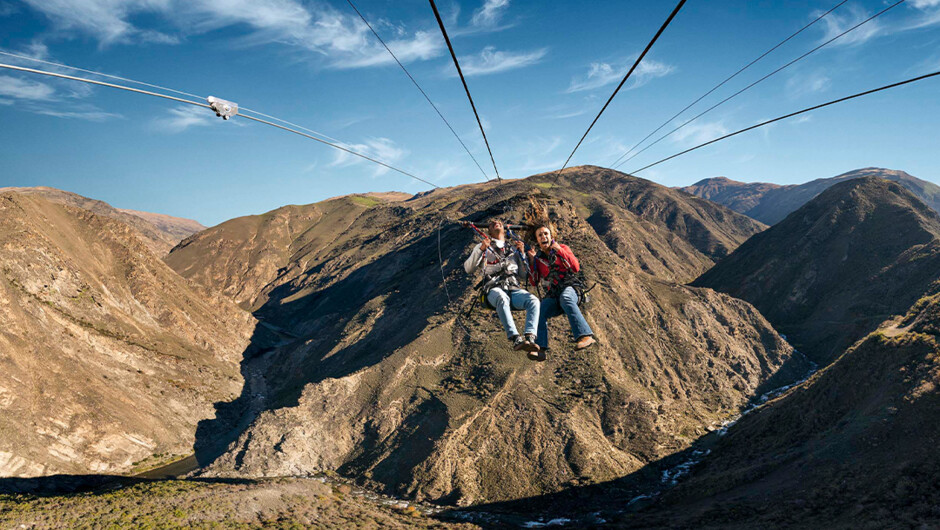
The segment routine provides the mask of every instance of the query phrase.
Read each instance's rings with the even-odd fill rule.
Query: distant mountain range
[[[53,202],[81,208],[102,216],[118,220],[134,228],[153,251],[161,257],[180,241],[186,237],[204,229],[203,225],[193,220],[146,212],[115,208],[103,201],[88,198],[77,194],[48,187],[12,187],[0,188],[0,192],[14,192],[20,195],[36,195]]]
[[[690,186],[679,188],[683,191],[716,202],[769,225],[779,222],[792,212],[832,185],[848,180],[864,177],[876,177],[898,182],[934,210],[940,211],[940,187],[933,183],[919,179],[901,171],[879,168],[865,168],[842,174],[835,177],[817,179],[800,185],[780,185],[768,183],[750,183],[740,182],[721,177],[705,179]]]

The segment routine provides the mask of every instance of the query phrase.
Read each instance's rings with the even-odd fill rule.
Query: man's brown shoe
[[[586,335],[579,338],[576,343],[576,349],[581,350],[587,348],[597,342],[591,335]]]

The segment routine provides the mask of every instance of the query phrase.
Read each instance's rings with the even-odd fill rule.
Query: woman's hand
[[[525,252],[525,245],[522,241],[516,240],[513,243],[519,252]]]
[[[536,252],[535,249],[531,248],[526,252],[529,260],[534,260],[536,256]]]
[[[480,247],[481,251],[485,252],[490,245],[492,240],[488,237],[486,237],[482,242]]]
[[[550,246],[551,249],[556,251],[556,252],[561,250],[561,246],[557,243],[558,242],[553,240]]]

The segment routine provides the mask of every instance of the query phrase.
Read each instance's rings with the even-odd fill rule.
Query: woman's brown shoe
[[[590,335],[586,335],[581,337],[577,341],[576,346],[576,350],[581,350],[587,348],[595,343],[597,341]]]

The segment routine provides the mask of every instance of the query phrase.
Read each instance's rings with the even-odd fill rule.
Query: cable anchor
[[[208,96],[207,101],[210,107],[216,114],[216,115],[224,120],[228,120],[229,118],[238,114],[238,107],[237,103],[224,100],[213,96]]]

